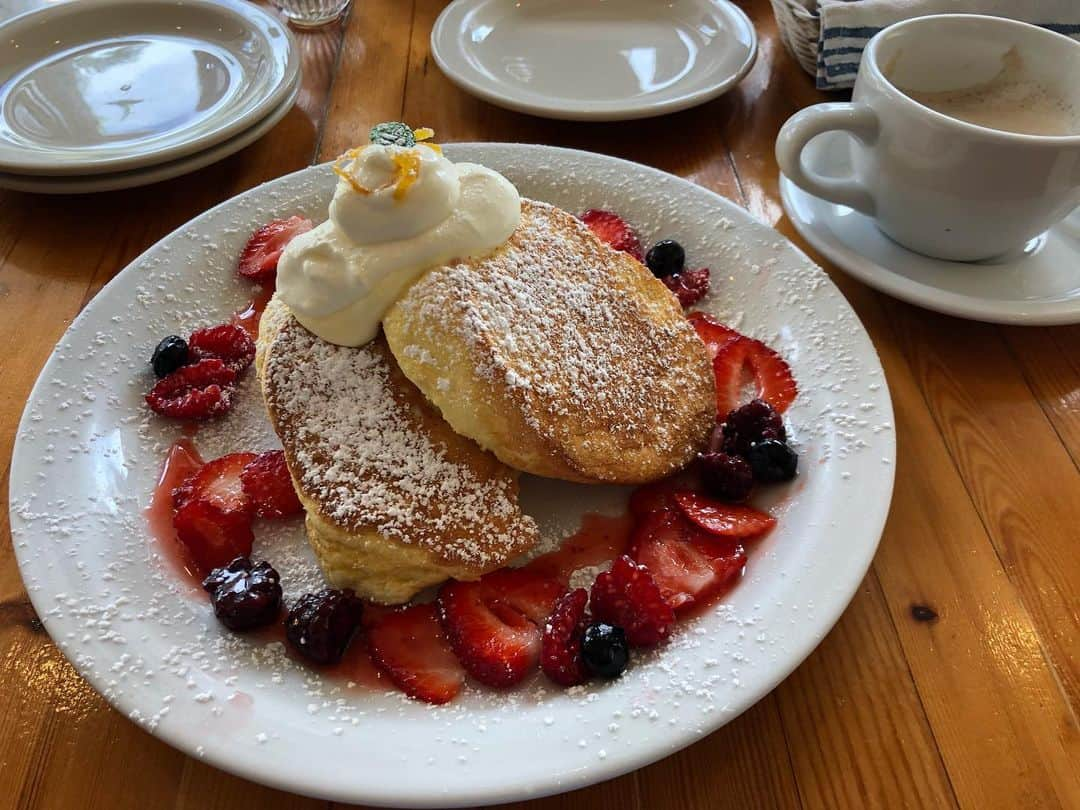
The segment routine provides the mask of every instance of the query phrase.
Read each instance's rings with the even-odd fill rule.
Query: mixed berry
[[[236,558],[224,567],[213,569],[202,583],[205,590],[209,593],[216,617],[228,628],[235,631],[244,631],[273,624],[281,614],[282,594],[279,573],[267,562],[253,563],[248,557],[242,556]]]
[[[787,363],[769,347],[697,311],[687,316],[708,350],[716,379],[717,421],[707,446],[693,465],[673,477],[636,488],[628,502],[633,528],[612,552],[610,569],[597,574],[590,588],[569,588],[570,573],[539,560],[519,568],[499,569],[473,582],[447,581],[432,602],[390,609],[365,603],[349,590],[328,589],[302,596],[290,606],[283,621],[286,640],[293,652],[317,666],[338,663],[357,636],[378,671],[406,695],[435,705],[458,696],[468,678],[494,688],[510,688],[540,669],[552,683],[565,687],[621,676],[631,661],[632,650],[664,645],[682,617],[714,601],[741,577],[747,561],[746,547],[770,532],[777,520],[747,503],[759,487],[794,479],[798,464],[782,416],[798,391]],[[283,622],[281,577],[268,562],[251,561],[255,519],[284,519],[302,513],[283,450],[260,453],[231,453],[208,462],[191,461],[189,474],[170,493],[173,528],[192,568],[199,572],[217,618],[229,629],[242,631]],[[256,349],[248,330],[232,322],[161,340],[150,361],[158,380],[145,399],[154,412],[177,419],[204,420],[229,411],[237,379],[252,363]],[[672,239],[661,239],[644,252],[638,234],[617,214],[592,208],[580,218],[602,241],[644,263],[687,308],[702,299],[709,290],[709,269],[687,269],[685,249]],[[296,216],[270,223],[255,232],[241,254],[237,273],[272,291],[278,258],[288,241],[311,228],[311,222]]]

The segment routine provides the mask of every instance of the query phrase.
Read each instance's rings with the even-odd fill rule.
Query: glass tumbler
[[[314,29],[336,21],[345,11],[352,0],[275,0],[275,2],[292,26],[302,29]]]

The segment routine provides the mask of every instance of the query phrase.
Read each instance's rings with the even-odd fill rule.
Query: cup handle
[[[869,216],[875,216],[875,202],[870,192],[854,179],[842,179],[826,177],[804,167],[801,154],[808,142],[817,135],[831,131],[846,131],[866,145],[872,145],[878,135],[878,119],[873,110],[863,104],[841,103],[825,103],[808,107],[795,114],[784,123],[777,138],[775,148],[776,159],[783,173],[795,184],[812,195],[852,208]]]

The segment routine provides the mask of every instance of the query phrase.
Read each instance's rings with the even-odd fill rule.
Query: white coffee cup
[[[1008,59],[1074,109],[1080,110],[1080,42],[1029,24],[997,17],[955,14],[918,17],[892,25],[870,40],[862,58],[851,103],[824,103],[801,110],[783,125],[776,143],[776,157],[782,171],[791,181],[812,195],[853,208],[873,218],[884,233],[907,248],[934,257],[959,261],[980,260],[1011,253],[1064,218],[1080,204],[1080,130],[1068,135],[1030,135],[977,125],[941,113],[914,100],[900,88],[919,93],[956,90],[981,85],[999,76]],[[851,178],[826,178],[803,165],[802,150],[816,135],[835,130],[851,134]]]

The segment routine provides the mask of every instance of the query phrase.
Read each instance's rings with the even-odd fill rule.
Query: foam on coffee
[[[984,127],[1010,132],[1046,136],[1080,135],[1080,110],[1060,93],[1028,75],[1015,51],[1010,51],[1003,60],[1002,70],[991,80],[965,88],[932,92],[903,89],[907,95],[918,102],[944,115]]]

